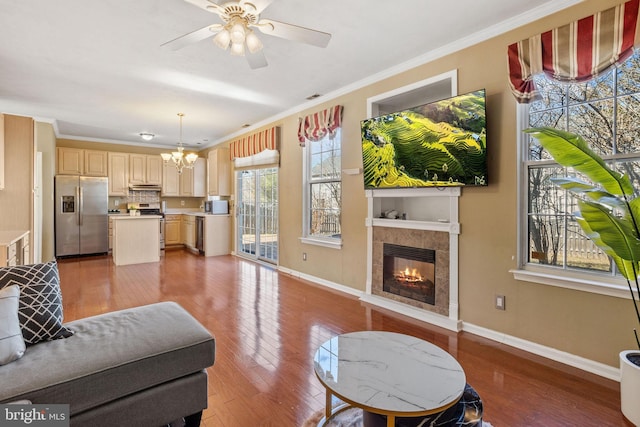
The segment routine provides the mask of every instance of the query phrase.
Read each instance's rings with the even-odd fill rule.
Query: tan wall
[[[34,157],[33,144],[33,120],[28,117],[4,115],[5,149],[5,189],[0,191],[0,230],[32,230],[32,207],[33,161]]]
[[[458,69],[458,94],[486,87],[487,92],[489,187],[465,188],[460,199],[460,314],[463,321],[617,367],[617,355],[620,350],[634,347],[632,336],[634,317],[631,301],[513,280],[510,270],[517,267],[517,195],[516,104],[508,86],[506,48],[511,43],[615,5],[618,1],[591,0],[555,15],[403,73],[284,119],[279,124],[282,128],[280,183],[280,223],[279,264],[286,268],[360,290],[365,289],[366,249],[366,203],[361,175],[343,175],[343,248],[339,250],[303,244],[298,240],[301,236],[302,177],[301,152],[296,139],[297,117],[337,104],[344,105],[343,146],[343,169],[362,167],[359,122],[366,117],[366,98],[455,69]],[[499,311],[494,308],[494,294],[506,295],[506,311]],[[307,261],[302,260],[302,252],[307,252]]]
[[[42,153],[42,227],[42,253],[41,258],[44,263],[55,258],[54,223],[54,179],[56,167],[56,139],[54,130],[52,125],[48,123],[35,122],[35,142],[36,150]]]

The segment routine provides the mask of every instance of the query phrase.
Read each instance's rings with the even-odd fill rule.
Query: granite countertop
[[[163,217],[159,215],[140,215],[132,216],[128,214],[120,215],[115,214],[113,217],[114,220],[118,220],[133,219],[137,220],[140,219],[160,219]]]

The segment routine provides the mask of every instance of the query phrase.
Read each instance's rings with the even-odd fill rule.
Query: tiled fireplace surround
[[[424,310],[428,310],[443,316],[449,316],[449,233],[429,230],[418,230],[402,228],[374,227],[373,232],[372,257],[372,294],[386,298]],[[433,305],[390,293],[383,290],[383,246],[386,243],[416,248],[435,250],[435,305]]]

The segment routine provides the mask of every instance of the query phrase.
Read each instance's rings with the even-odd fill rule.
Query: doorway
[[[236,227],[237,251],[239,255],[249,258],[263,261],[274,264],[278,263],[278,168],[265,168],[263,169],[253,169],[236,171],[237,199],[237,216]]]

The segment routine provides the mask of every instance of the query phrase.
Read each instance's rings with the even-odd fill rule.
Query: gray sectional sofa
[[[26,351],[15,360],[0,366],[0,403],[26,401],[35,404],[69,404],[71,426],[160,426],[178,422],[188,425],[199,425],[202,411],[207,405],[207,379],[206,368],[213,365],[215,357],[215,340],[201,324],[175,302],[163,302],[94,316],[59,325],[53,333],[63,337],[42,340],[34,344],[27,343]],[[0,289],[15,282],[15,277],[7,279],[7,268],[0,268]],[[26,290],[27,285],[21,284],[21,290]],[[30,333],[22,330],[25,337]]]

